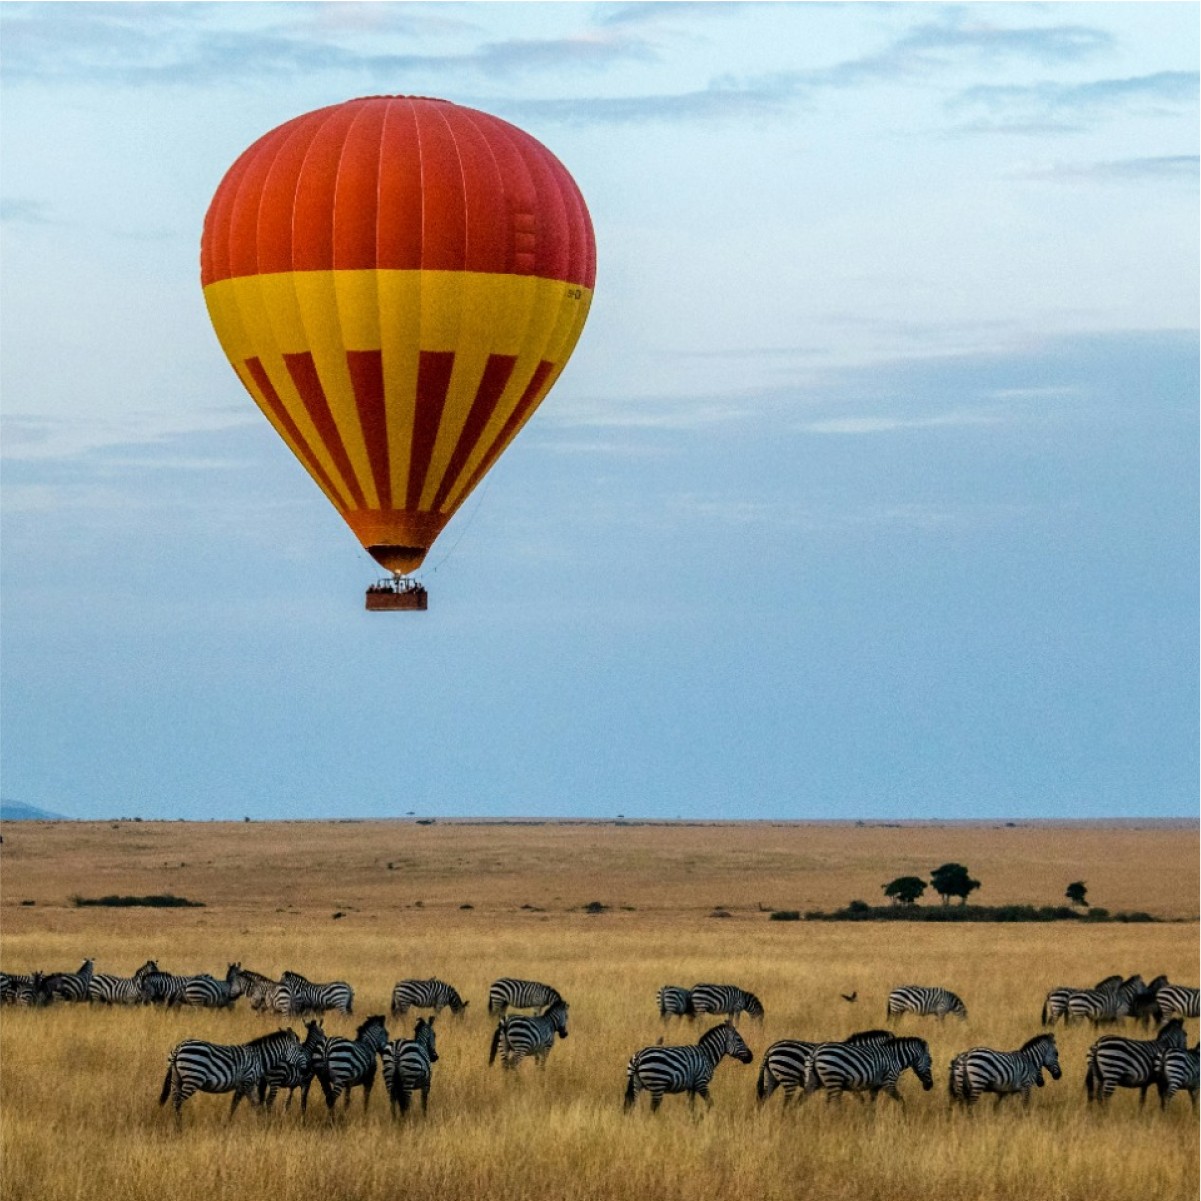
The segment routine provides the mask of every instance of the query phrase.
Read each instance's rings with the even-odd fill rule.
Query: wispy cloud
[[[1201,156],[1193,155],[1149,156],[1080,163],[1058,163],[1041,167],[1033,167],[1020,173],[1020,178],[1062,183],[1089,183],[1093,182],[1177,180],[1196,183],[1201,173]]]
[[[926,417],[870,416],[849,416],[828,418],[804,423],[799,427],[803,432],[821,434],[854,435],[866,435],[902,431],[997,424],[1000,419],[999,415],[981,412],[955,412]]]
[[[63,223],[54,215],[52,207],[43,201],[27,197],[0,197],[0,222],[14,224],[43,226]]]

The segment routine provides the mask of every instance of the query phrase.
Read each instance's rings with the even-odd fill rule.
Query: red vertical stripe
[[[310,473],[330,495],[340,499],[341,492],[328,475],[287,411],[259,358],[252,357],[245,360],[245,364],[276,423],[285,431]]]
[[[380,508],[389,510],[392,506],[382,354],[379,350],[347,350],[347,362],[361,427],[378,496]]]
[[[445,403],[455,359],[454,352],[421,351],[419,359],[416,400],[406,504],[408,510],[418,510]]]
[[[433,510],[438,512],[492,416],[516,363],[516,356],[490,355],[469,413],[433,502]]]
[[[549,386],[550,379],[556,364],[541,360],[517,405],[485,456],[472,474],[469,484],[462,494],[463,498],[474,489],[539,402]]]
[[[329,407],[312,355],[308,351],[283,355],[285,364],[323,444],[346,483],[346,487],[356,507],[366,508],[366,502]]]

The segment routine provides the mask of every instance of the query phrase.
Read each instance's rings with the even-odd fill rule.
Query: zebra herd
[[[325,1032],[324,1014],[353,1015],[354,990],[344,981],[317,983],[292,970],[275,979],[230,962],[224,977],[167,974],[151,959],[128,978],[98,974],[90,958],[75,972],[0,974],[0,997],[5,1003],[43,1005],[54,1001],[228,1008],[243,996],[256,1012],[305,1019],[303,1037],[288,1027],[238,1045],[186,1039],[171,1050],[159,1102],[173,1101],[175,1113],[197,1092],[232,1093],[231,1115],[243,1099],[270,1110],[280,1090],[287,1090],[286,1109],[298,1089],[303,1113],[315,1079],[330,1111],[359,1087],[366,1109],[380,1067],[393,1116],[407,1114],[415,1094],[427,1108],[437,1055],[435,1025],[444,1009],[461,1018],[469,1005],[452,985],[435,978],[400,980],[391,991],[390,1017],[404,1018],[414,1009],[433,1010],[432,1016],[418,1018],[411,1037],[390,1038],[384,1014],[361,1022],[352,1038]],[[1042,1025],[1087,1021],[1097,1026],[1129,1019],[1157,1027],[1150,1039],[1104,1034],[1087,1050],[1085,1084],[1088,1099],[1104,1105],[1118,1088],[1138,1088],[1141,1105],[1153,1085],[1165,1107],[1178,1092],[1186,1092],[1195,1111],[1198,1100],[1198,1046],[1188,1047],[1183,1022],[1198,1015],[1198,988],[1114,975],[1089,988],[1058,987],[1047,993],[1042,1010]],[[874,1100],[881,1092],[900,1103],[899,1080],[911,1070],[926,1091],[933,1087],[933,1063],[926,1039],[873,1028],[830,1042],[780,1038],[763,1052],[755,1091],[760,1105],[781,1089],[785,1105],[821,1090],[833,1102],[847,1091]],[[766,1010],[756,994],[736,985],[700,983],[689,988],[666,984],[658,990],[657,1005],[661,1021],[721,1018],[690,1044],[645,1046],[627,1061],[624,1106],[629,1111],[645,1091],[654,1112],[668,1093],[712,1103],[709,1087],[724,1058],[748,1065],[755,1057],[736,1025],[743,1015],[762,1023]],[[514,1072],[527,1057],[544,1069],[556,1041],[567,1038],[569,1005],[557,989],[538,981],[502,977],[488,987],[488,1015],[496,1020],[487,1061]],[[1028,1105],[1032,1090],[1063,1076],[1054,1035],[1045,1030],[1011,1052],[978,1046],[954,1055],[947,1070],[950,1101],[971,1107],[987,1092],[1002,1100],[1019,1094]],[[944,987],[904,985],[889,992],[884,1015],[891,1024],[907,1015],[967,1020],[963,999]]]

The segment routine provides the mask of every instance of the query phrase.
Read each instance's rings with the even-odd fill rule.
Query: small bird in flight
[[[853,1003],[857,1000],[857,989],[848,995],[840,993],[841,998],[845,1001]]]

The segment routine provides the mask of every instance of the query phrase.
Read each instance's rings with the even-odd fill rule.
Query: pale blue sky
[[[1197,812],[1198,8],[1196,4],[5,4],[0,8],[3,484],[3,796],[82,817],[516,814],[687,817],[1074,817]],[[209,327],[198,282],[199,231],[211,193],[240,150],[285,119],[326,104],[379,91],[443,96],[509,118],[548,144],[580,182],[598,232],[596,301],[574,360],[538,415],[429,555],[427,615],[366,615],[360,606],[376,569],[242,392]]]

